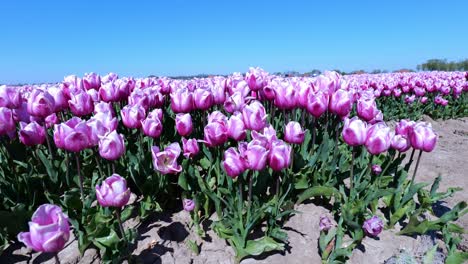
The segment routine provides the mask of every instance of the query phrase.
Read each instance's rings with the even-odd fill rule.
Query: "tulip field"
[[[67,75],[61,83],[17,86],[0,85],[0,254],[15,245],[55,257],[57,264],[62,262],[57,255],[73,236],[82,255],[89,248],[97,249],[100,263],[142,262],[131,250],[141,237],[137,229],[126,223],[147,221],[159,213],[185,211],[191,218],[191,231],[203,241],[208,239],[207,231],[212,231],[232,248],[235,256],[231,261],[237,263],[249,258],[284,252],[289,244],[285,225],[292,216],[299,214],[298,205],[311,202],[329,213],[315,216],[319,222],[318,253],[323,263],[345,263],[365,239],[378,239],[383,230],[393,230],[402,236],[415,236],[436,232],[443,242],[446,263],[463,263],[468,260],[468,253],[459,249],[460,237],[465,231],[456,221],[468,212],[466,202],[461,201],[441,215],[435,213],[432,206],[461,190],[458,186],[439,191],[440,176],[429,182],[415,181],[420,162],[438,146],[438,132],[420,118],[425,115],[435,119],[450,119],[468,116],[468,72],[421,72],[345,75],[330,71],[316,77],[283,77],[270,74],[259,68],[250,68],[247,73],[186,80],[157,77],[139,78],[119,76],[113,73],[102,76],[92,73],[80,77]],[[201,244],[192,242],[187,245],[196,254],[200,253]]]

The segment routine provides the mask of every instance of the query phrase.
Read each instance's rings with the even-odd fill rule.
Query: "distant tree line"
[[[428,71],[468,71],[468,59],[463,60],[459,61],[448,61],[445,59],[431,59],[422,64],[418,65],[417,66],[417,70]]]

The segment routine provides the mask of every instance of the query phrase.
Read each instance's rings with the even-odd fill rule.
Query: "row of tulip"
[[[33,215],[29,233],[20,233],[17,238],[36,251],[55,252],[61,250],[68,239],[71,222],[81,251],[92,245],[101,249],[104,261],[131,257],[126,249],[137,237],[136,229],[125,232],[121,223],[134,216],[143,218],[158,210],[173,210],[181,206],[191,214],[196,232],[202,237],[206,234],[201,223],[216,213],[219,219],[211,227],[235,249],[238,261],[248,256],[284,248],[288,238],[281,225],[294,213],[293,204],[312,198],[323,205],[331,202],[333,206],[331,213],[338,223],[334,229],[329,218],[321,218],[320,252],[324,261],[344,261],[365,236],[377,236],[382,229],[384,218],[390,228],[397,222],[409,221],[408,228],[401,230],[405,234],[418,233],[420,224],[436,226],[440,229],[452,224],[466,205],[462,203],[443,218],[443,223],[416,223],[410,216],[427,212],[431,204],[452,194],[456,189],[436,194],[437,180],[430,192],[422,188],[426,185],[414,181],[421,154],[434,150],[437,138],[429,123],[401,120],[393,130],[384,123],[385,103],[381,96],[399,97],[397,91],[422,97],[430,93],[437,98],[451,94],[453,104],[463,106],[467,89],[466,73],[430,73],[343,77],[330,71],[316,78],[284,78],[273,76],[258,68],[252,68],[245,74],[182,81],[166,78],[119,78],[115,73],[104,76],[89,73],[82,78],[67,76],[61,84],[14,87],[0,86],[0,133],[2,137],[0,183],[2,189],[0,209],[4,216],[6,230],[0,238],[5,242],[22,226],[8,226],[8,219],[17,218],[25,223],[39,203],[57,204],[40,206]],[[406,177],[416,150],[419,151],[415,172],[410,180]],[[259,229],[266,224],[262,238],[253,240],[251,234]],[[410,164],[400,166],[407,150],[411,150]],[[346,233],[352,238],[352,243],[344,248],[342,240]],[[131,190],[139,198],[127,206]],[[387,206],[378,209],[379,201],[383,201]],[[114,217],[108,206],[117,208]],[[33,186],[43,186],[40,192]],[[96,198],[101,207],[94,206]]]

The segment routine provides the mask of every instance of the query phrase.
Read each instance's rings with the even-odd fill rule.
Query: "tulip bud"
[[[193,93],[193,99],[194,105],[197,109],[202,110],[206,110],[210,108],[213,104],[213,96],[211,92],[211,91],[204,89],[198,88],[200,89],[196,89]]]
[[[252,130],[259,131],[265,127],[267,126],[267,120],[266,111],[263,105],[258,101],[254,101],[247,105],[245,106],[242,111],[242,115],[244,123],[246,128]]]
[[[81,90],[78,92],[70,94],[71,98],[68,102],[69,102],[70,109],[73,114],[80,117],[80,116],[84,116],[92,113],[94,109],[94,106],[93,101],[91,97],[86,91]]]
[[[366,220],[363,225],[362,227],[367,235],[375,237],[379,235],[383,229],[383,223],[381,219],[377,216],[373,216],[372,218]]]
[[[170,94],[171,100],[171,106],[172,110],[176,113],[186,113],[190,112],[193,108],[193,96],[191,92],[189,90],[185,89],[180,89]]]
[[[192,133],[193,127],[191,115],[189,113],[183,114],[184,113],[180,113],[176,115],[175,125],[176,123],[176,129],[179,134],[184,137],[189,135]]]
[[[268,163],[271,168],[276,171],[280,171],[281,170],[289,167],[291,162],[291,153],[292,149],[290,145],[286,144],[284,141],[280,140],[275,140],[271,143],[271,147],[269,152]]]
[[[371,168],[372,172],[376,175],[379,175],[382,171],[382,169],[380,165],[376,164],[372,165]]]
[[[141,126],[143,133],[147,136],[154,138],[158,138],[161,134],[163,129],[161,119],[160,121],[158,113],[153,110],[148,116],[145,120],[141,121]]]
[[[50,204],[43,204],[37,208],[33,215],[31,220],[29,223],[29,232],[22,232],[18,234],[18,240],[23,243],[28,247],[38,252],[58,252],[63,249],[70,236],[70,228],[67,216],[62,211],[60,207]]]
[[[294,121],[290,121],[286,126],[285,128],[284,135],[284,140],[289,143],[298,144],[302,144],[304,140],[305,136],[305,132],[302,130],[301,126],[298,122]]]
[[[114,174],[104,180],[101,186],[97,185],[95,187],[97,199],[100,205],[104,207],[112,207],[121,208],[127,204],[131,195],[131,192],[129,188],[127,188],[127,183],[124,178],[117,174]]]
[[[345,120],[343,129],[342,134],[343,139],[349,146],[353,146],[353,147],[362,145],[366,142],[367,128],[366,123],[356,117],[351,118],[353,119],[346,118]]]
[[[25,122],[20,122],[20,125],[19,138],[22,143],[28,146],[32,146],[36,145],[43,144],[46,138],[46,133],[45,129],[36,122],[32,122],[28,124],[24,123]]]
[[[214,121],[207,124],[204,129],[204,141],[208,146],[212,147],[221,145],[228,141],[228,131],[225,123],[224,123],[220,121]]]
[[[195,206],[195,202],[193,200],[189,199],[183,199],[183,207],[185,211],[190,212],[194,210]]]
[[[377,113],[377,107],[376,103],[374,99],[366,100],[360,99],[362,100],[358,100],[357,105],[357,113],[359,117],[366,121],[369,121],[373,119]]]
[[[183,148],[183,155],[187,158],[189,158],[193,157],[199,153],[199,148],[198,143],[196,139],[188,139],[182,138]]]
[[[248,144],[246,149],[244,150],[246,151],[241,151],[241,155],[243,156],[246,161],[246,165],[248,169],[253,170],[259,171],[263,170],[266,166],[266,164],[269,152],[266,148],[260,145],[256,145],[254,140]]]
[[[288,80],[273,80],[270,84],[271,87],[275,90],[275,94],[274,105],[280,109],[285,109],[287,110],[292,109],[297,106],[296,105],[296,93],[293,86],[292,85]]]
[[[225,151],[224,155],[224,159],[222,163],[227,175],[232,178],[236,178],[237,176],[241,174],[245,171],[247,167],[245,159],[243,158],[235,148],[231,147]]]
[[[307,98],[308,103],[307,103],[306,107],[307,111],[311,114],[316,118],[319,118],[322,114],[326,112],[328,108],[328,103],[329,99],[327,94],[321,91],[316,92],[312,91],[310,91]]]
[[[99,141],[99,153],[102,158],[113,161],[119,159],[125,152],[125,145],[123,135],[119,134],[114,130],[114,131],[108,133],[101,137]]]
[[[319,230],[322,231],[327,231],[333,227],[333,223],[332,222],[328,216],[323,215],[321,216],[320,217],[319,226]]]

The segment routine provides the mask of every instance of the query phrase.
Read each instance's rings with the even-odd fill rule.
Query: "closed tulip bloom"
[[[99,153],[102,158],[113,161],[119,159],[125,152],[125,145],[123,137],[123,135],[119,134],[115,130],[111,132],[106,134],[102,137],[100,137],[99,144]]]
[[[426,96],[424,96],[420,98],[420,102],[423,104],[427,103],[428,99]]]
[[[59,120],[56,114],[57,113],[54,113],[50,115],[45,118],[44,120],[46,127],[46,128],[50,128],[54,125],[59,123]]]
[[[238,114],[236,115],[232,115],[227,122],[227,131],[228,137],[229,137],[237,141],[245,140],[246,136],[246,132],[244,123],[242,117],[242,115]]]
[[[210,90],[209,90],[198,88],[193,93],[193,100],[195,108],[201,110],[206,110],[210,108],[213,104],[213,96]]]
[[[175,126],[176,124],[176,129],[179,134],[184,137],[189,135],[192,133],[193,129],[192,119],[190,114],[189,113],[183,114],[184,113],[180,113],[176,115]]]
[[[305,132],[303,131],[301,126],[298,122],[294,121],[290,121],[286,126],[284,132],[284,140],[289,143],[298,144],[302,144],[304,140],[305,136]]]
[[[78,152],[83,150],[91,146],[91,134],[90,127],[83,121],[77,117],[73,117],[73,118],[64,123],[59,124],[54,126],[54,141],[57,147],[73,152]]]
[[[373,119],[377,113],[377,107],[376,103],[374,99],[362,100],[362,99],[357,101],[357,113],[359,117],[366,121],[369,121]]]
[[[365,220],[365,221],[362,227],[367,235],[370,236],[376,237],[377,236],[382,232],[383,228],[383,223],[381,219],[377,216],[373,216],[372,218]]]
[[[258,67],[254,68],[250,67],[248,72],[246,74],[245,80],[252,91],[257,91],[261,89],[266,85],[268,73],[266,72],[262,69]]]
[[[87,90],[86,92],[91,98],[91,102],[92,100],[93,104],[99,102],[100,100],[98,91],[93,89],[89,89],[91,90]]]
[[[212,147],[221,145],[228,141],[228,130],[226,124],[220,121],[215,121],[207,124],[204,129],[204,141],[208,146]]]
[[[276,171],[280,171],[281,170],[289,167],[291,162],[291,153],[292,149],[290,145],[286,144],[284,141],[280,140],[274,140],[271,144],[270,150],[269,152],[268,163],[271,168]]]
[[[100,102],[99,103],[95,103],[94,108],[94,114],[101,113],[109,113],[113,116],[115,115],[114,110],[111,104],[112,103]]]
[[[190,112],[193,108],[193,96],[191,92],[189,90],[185,89],[180,89],[173,92],[170,94],[171,100],[171,109],[176,113],[186,113]]]
[[[230,113],[234,113],[242,111],[245,105],[245,98],[242,93],[243,92],[237,91],[236,92],[229,97],[228,97],[224,103],[224,107],[227,112]]]
[[[150,105],[150,96],[147,94],[146,94],[144,90],[139,89],[135,89],[130,95],[128,98],[128,105],[138,105],[144,108],[146,110],[145,111],[149,109]]]
[[[182,167],[176,162],[181,152],[180,147],[178,143],[171,143],[163,152],[156,146],[152,146],[152,156],[154,168],[162,174],[176,174],[182,171]]]
[[[327,111],[329,99],[327,94],[321,91],[316,92],[312,91],[310,91],[307,96],[307,100],[308,102],[306,106],[307,111],[311,114],[316,118],[320,117],[321,115]]]
[[[13,116],[13,112],[11,109],[4,107],[0,107],[0,136],[4,135],[16,129],[16,125]]]
[[[276,106],[280,109],[285,109],[287,110],[292,109],[297,106],[296,105],[296,93],[293,86],[292,85],[289,81],[285,80],[278,80],[274,81],[270,84],[275,91],[275,95],[274,104]]]
[[[397,124],[395,128],[395,133],[399,135],[401,135],[407,137],[409,136],[409,132],[413,129],[412,128],[415,124],[415,122],[410,120],[402,119]]]
[[[195,206],[195,202],[193,200],[189,199],[183,199],[183,207],[185,211],[190,212],[194,210]]]
[[[263,105],[258,101],[254,101],[247,105],[245,106],[242,111],[242,115],[245,126],[248,129],[258,131],[262,130],[263,128],[267,126],[267,118],[266,111]]]
[[[198,141],[195,139],[188,139],[182,138],[183,148],[183,154],[186,158],[190,158],[196,156],[199,152],[199,148]]]
[[[376,175],[379,175],[382,171],[382,169],[380,165],[376,164],[372,165],[371,168],[372,172]]]
[[[28,123],[31,121],[32,116],[28,113],[27,108],[27,102],[23,102],[20,107],[17,108],[12,110],[13,114],[13,118],[15,122],[20,122],[20,121]],[[5,108],[8,109],[10,108]],[[1,125],[1,121],[0,123]],[[0,130],[1,131],[1,128]],[[0,133],[1,135],[1,132]]]
[[[69,106],[68,99],[64,92],[62,88],[58,86],[52,86],[47,89],[47,90],[50,95],[54,98],[54,103],[55,107],[54,111],[56,112],[61,111],[68,108]]]
[[[246,170],[247,166],[245,160],[235,148],[231,147],[225,151],[224,155],[224,159],[222,163],[227,175],[232,178],[235,178]]]
[[[393,136],[391,143],[391,147],[394,149],[399,151],[400,152],[405,152],[412,146],[407,138],[408,137],[401,135],[397,134]]]
[[[95,119],[99,120],[102,124],[107,130],[107,132],[109,132],[117,129],[118,125],[118,121],[116,117],[115,117],[109,112],[101,112],[96,114],[89,120]]]
[[[416,97],[415,96],[414,94],[410,96],[408,95],[406,95],[404,99],[405,103],[410,104],[414,102]]]
[[[320,216],[319,226],[319,230],[322,231],[327,231],[333,227],[334,226],[332,222],[329,217],[328,217],[324,215]]]
[[[409,140],[413,148],[416,149],[422,150],[426,152],[431,152],[435,148],[437,141],[437,136],[434,132],[430,124],[423,122],[419,122],[410,130],[409,135]]]
[[[141,121],[145,118],[146,114],[145,110],[142,106],[138,105],[126,105],[121,111],[121,115],[123,124],[128,128],[140,128],[141,126]]]
[[[4,85],[0,85],[0,107],[6,107],[12,109],[14,109],[20,107],[22,103],[22,98],[19,89],[11,87]]]
[[[354,146],[352,147],[363,145],[366,141],[367,131],[367,127],[365,122],[356,117],[351,118],[353,119],[346,118],[344,122],[344,125],[342,133],[343,140],[350,146]]]
[[[390,132],[390,128],[383,123],[378,123],[368,127],[365,145],[367,149],[371,154],[376,155],[387,151],[390,146],[391,142],[392,136]]]
[[[266,100],[271,101],[273,101],[274,100],[276,96],[276,92],[272,87],[268,86],[268,83],[267,86],[264,87],[263,92],[264,95]]]
[[[29,96],[27,109],[29,114],[36,117],[44,118],[48,116],[54,112],[55,110],[55,102],[53,97],[46,91],[44,91],[39,89],[35,89]]]
[[[111,72],[106,75],[104,75],[101,79],[102,83],[106,83],[108,82],[117,80],[120,77],[115,73]]]
[[[210,123],[218,121],[226,125],[228,120],[228,118],[221,112],[216,110],[216,111],[211,112],[208,116],[208,123]]]
[[[246,150],[242,153],[246,161],[247,168],[251,170],[261,171],[262,170],[266,167],[267,160],[269,152],[267,149],[262,146],[254,144],[251,141],[247,146]]]
[[[348,91],[340,89],[339,89],[332,94],[330,99],[329,108],[330,112],[331,112],[343,118],[349,114],[352,108],[353,103],[352,100],[352,94]]]
[[[43,204],[36,209],[29,223],[29,232],[22,232],[18,234],[18,240],[23,243],[29,248],[37,252],[58,252],[63,249],[70,236],[70,228],[67,216],[62,211],[60,207],[52,204]]]
[[[153,138],[157,138],[161,135],[163,128],[163,126],[161,121],[158,117],[157,115],[149,115],[145,120],[141,121],[141,128],[143,132],[145,135]]]
[[[224,104],[224,103],[226,100],[226,93],[225,86],[219,81],[215,81],[214,85],[211,88],[211,92],[213,96],[213,103],[216,104]]]
[[[106,133],[110,132],[103,124],[100,120],[94,117],[85,122],[90,129],[89,139],[90,141],[90,145],[95,146],[97,146],[99,142],[100,137],[103,137]]]
[[[20,122],[20,125],[19,138],[22,143],[28,146],[32,146],[36,145],[43,144],[46,138],[45,129],[36,122],[32,122],[28,124],[24,123],[25,122]]]
[[[83,82],[83,86],[86,90],[93,89],[99,89],[101,85],[101,76],[95,73],[86,73],[82,80]]]
[[[309,103],[309,93],[313,92],[312,90],[309,82],[306,82],[302,80],[299,80],[295,85],[297,93],[295,97],[296,97],[296,105],[301,108],[303,109],[307,109],[306,108]]]
[[[83,116],[88,115],[92,113],[94,109],[94,104],[91,96],[85,91],[80,91],[78,92],[70,94],[71,98],[69,101],[69,104],[71,112],[75,115],[80,117]]]
[[[127,183],[124,178],[117,174],[113,174],[102,182],[101,186],[97,185],[95,186],[97,200],[102,207],[112,207],[121,208],[127,204],[131,195],[131,190],[127,187]]]
[[[103,102],[116,102],[120,100],[120,93],[119,88],[113,83],[115,82],[109,82],[102,85],[99,90],[99,96]]]

